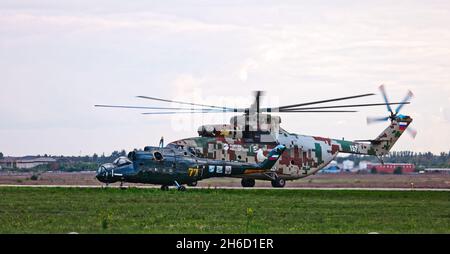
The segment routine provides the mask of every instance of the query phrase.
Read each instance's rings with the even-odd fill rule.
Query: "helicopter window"
[[[187,149],[189,153],[190,153],[195,156],[197,156],[197,152],[195,148],[193,147],[188,147]]]
[[[178,145],[171,144],[167,145],[168,147],[173,148],[180,150],[183,150],[184,148],[184,146],[182,145]]]
[[[107,164],[104,164],[100,167],[106,169],[111,169],[117,167],[115,165],[110,163],[105,163]]]
[[[163,155],[159,152],[157,151],[153,153],[153,157],[154,155],[155,160],[159,161],[163,160]]]
[[[131,164],[132,162],[126,157],[120,157],[118,158],[112,163],[118,166],[126,165],[127,164]]]

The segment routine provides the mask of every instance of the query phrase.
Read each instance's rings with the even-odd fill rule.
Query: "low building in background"
[[[16,166],[16,162],[17,158],[11,157],[4,157],[4,158],[0,160],[0,167],[3,169],[11,168],[15,168]]]
[[[414,164],[402,163],[383,163],[385,164],[377,163],[368,163],[367,166],[367,170],[371,171],[373,173],[395,174],[414,173],[415,171],[415,166]]]
[[[36,166],[49,164],[56,163],[56,160],[52,158],[44,157],[37,157],[39,158],[29,159],[21,159],[16,161],[16,167],[22,169],[27,169],[36,167]]]
[[[359,164],[359,170],[362,171],[367,170],[367,165],[371,163],[368,161],[362,160],[364,161],[360,161]]]
[[[42,165],[53,164],[57,162],[55,159],[48,157],[7,157],[1,160],[0,161],[0,166],[4,169],[28,169],[36,167]]]

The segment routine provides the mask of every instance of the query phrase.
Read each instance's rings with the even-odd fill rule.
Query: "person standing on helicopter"
[[[163,136],[162,136],[159,142],[159,147],[162,148],[164,147],[164,140]]]

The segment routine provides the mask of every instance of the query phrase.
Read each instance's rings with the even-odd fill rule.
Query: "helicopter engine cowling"
[[[254,114],[235,116],[231,117],[230,122],[231,126],[234,126],[239,129],[247,131],[258,131],[256,130],[264,131],[273,132],[278,132],[279,126],[281,122],[281,118],[279,116],[275,116],[268,114],[264,114],[260,113],[258,114],[254,113]]]
[[[130,151],[132,152],[129,152],[127,156],[129,160],[134,161],[136,160],[136,155],[135,151]]]
[[[209,137],[214,137],[226,134],[230,134],[233,130],[231,126],[232,125],[222,125],[218,124],[220,125],[203,125],[198,128],[198,133],[200,136]]]

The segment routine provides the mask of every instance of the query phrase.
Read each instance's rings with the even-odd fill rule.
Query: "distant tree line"
[[[21,169],[17,171],[36,171],[55,170],[71,172],[74,171],[89,171],[96,170],[101,164],[114,162],[113,161],[121,156],[126,156],[128,153],[124,150],[119,151],[113,151],[110,155],[106,156],[105,154],[99,155],[95,153],[91,156],[55,156],[44,154],[43,157],[48,157],[56,159],[56,163],[38,166],[32,169]],[[382,158],[385,163],[412,163],[418,168],[435,167],[450,168],[450,152],[443,152],[437,155],[430,152],[425,153],[406,151],[401,151],[397,152],[392,152]],[[345,157],[336,157],[337,163],[341,163],[345,160],[350,160],[355,162],[355,166],[359,165],[360,161],[367,161],[375,163],[379,163],[379,161],[376,157],[372,156],[358,155],[352,154]],[[5,156],[0,152],[0,160]]]
[[[383,161],[386,163],[411,163],[420,168],[434,167],[445,168],[450,168],[450,150],[448,153],[442,152],[437,155],[430,152],[423,153],[419,152],[420,153],[409,151],[402,151],[396,152],[394,151],[383,157]],[[352,154],[345,157],[338,157],[336,162],[341,163],[345,160],[350,160],[355,162],[355,165],[359,165],[360,161],[368,161],[376,163],[380,161],[375,156],[356,155]]]
[[[86,155],[84,156],[54,156],[45,154],[41,156],[42,155],[36,155],[36,157],[45,157],[52,158],[56,160],[56,162],[37,166],[33,168],[29,169],[14,169],[15,171],[24,172],[57,171],[73,172],[80,171],[90,171],[97,170],[100,165],[106,163],[112,163],[113,161],[121,156],[126,156],[127,154],[125,150],[119,151],[114,151],[109,155],[105,157],[105,154],[99,155],[95,153],[91,156]],[[3,159],[3,155],[4,154],[0,153],[0,159]]]
[[[122,151],[113,151],[110,155],[106,156],[103,154],[99,156],[99,155],[95,153],[91,156],[86,155],[84,156],[50,156],[49,157],[56,159],[59,163],[69,162],[67,163],[74,162],[97,163],[100,164],[111,162],[121,156],[127,156],[127,152],[124,150],[120,150]]]

